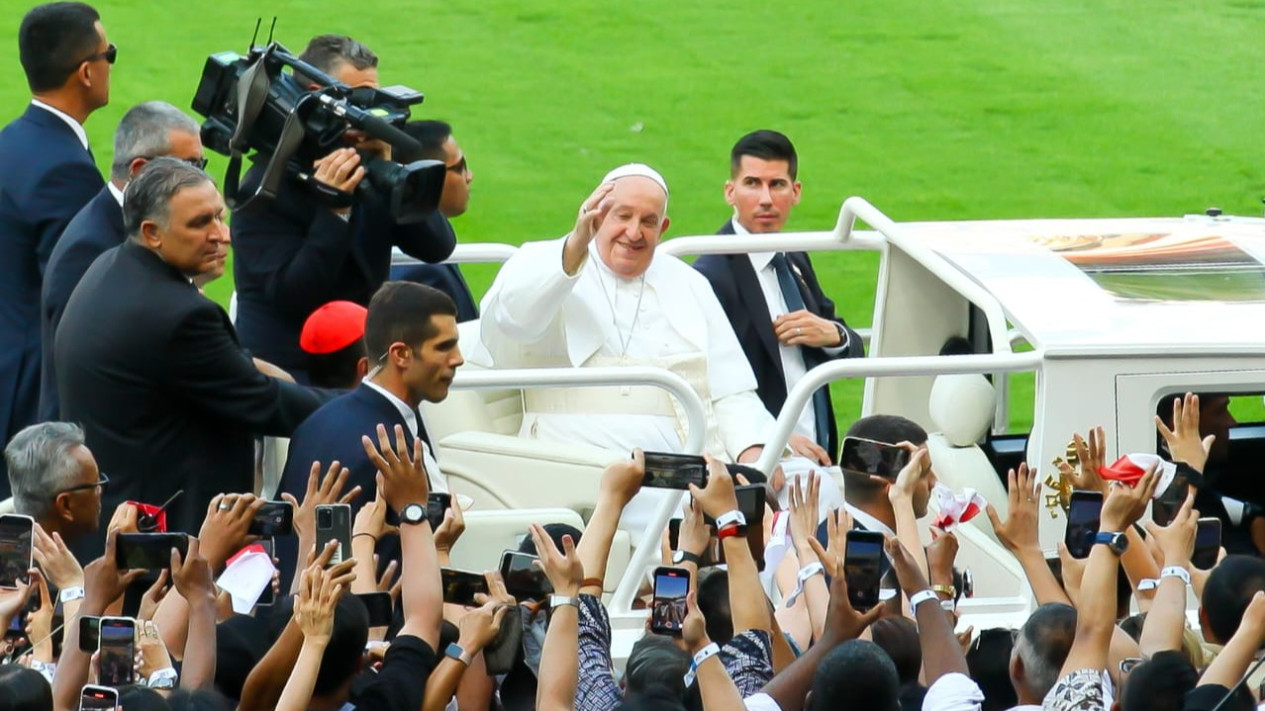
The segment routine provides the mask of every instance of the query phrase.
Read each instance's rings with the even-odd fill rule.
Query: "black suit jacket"
[[[451,227],[437,231],[435,221],[427,220],[407,225],[396,225],[384,200],[375,193],[363,194],[346,221],[318,202],[301,183],[284,179],[275,200],[260,198],[233,214],[234,273],[238,302],[236,325],[243,345],[261,358],[292,371],[304,372],[306,359],[298,343],[304,320],[321,305],[333,300],[347,300],[366,306],[373,294],[388,279],[392,246],[398,246],[407,254],[432,263],[443,261],[452,253],[456,242]],[[263,172],[258,164],[244,176],[242,194],[253,192]]]
[[[693,264],[709,281],[735,332],[757,380],[757,393],[768,411],[776,417],[784,405],[787,395],[787,385],[770,313],[754,269],[747,254],[702,255]],[[842,324],[848,333],[848,348],[839,355],[832,355],[819,348],[802,347],[805,364],[808,369],[833,359],[864,356],[863,342],[858,334],[836,315],[834,304],[822,291],[808,255],[801,252],[791,252],[786,254],[793,268],[797,268],[801,279],[801,291],[806,309],[820,317]],[[830,424],[828,452],[833,456],[838,448],[837,428],[832,404],[827,416]],[[735,234],[731,222],[727,222],[718,234]]]
[[[149,250],[129,241],[97,258],[73,292],[58,327],[54,353],[63,419],[83,424],[87,444],[111,482],[104,495],[104,516],[108,517],[117,503],[130,499],[158,505],[181,488],[185,493],[168,508],[169,530],[197,533],[211,498],[222,492],[250,492],[254,485],[254,438],[256,434],[288,436],[322,403],[318,393],[261,375],[238,343],[232,324],[222,308],[200,294],[191,282]],[[98,552],[102,537],[75,550],[80,557]]]
[[[105,185],[90,155],[70,126],[48,111],[31,104],[22,115],[0,131],[0,438],[6,443],[18,430],[36,421],[40,382],[40,295],[45,266],[62,231],[80,209]],[[5,462],[0,456],[0,499],[10,494]]]
[[[125,238],[122,209],[112,192],[106,186],[68,224],[51,255],[45,273],[41,296],[41,334],[42,352],[39,421],[54,421],[59,419],[59,402],[53,354],[55,332],[71,294],[90,266],[101,254],[121,244]]]

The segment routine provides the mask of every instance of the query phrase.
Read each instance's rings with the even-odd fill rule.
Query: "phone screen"
[[[1100,520],[1103,498],[1101,492],[1081,491],[1073,491],[1070,498],[1065,535],[1065,544],[1071,556],[1078,559],[1087,557],[1093,545],[1095,537],[1099,530]]]
[[[1152,501],[1152,519],[1157,526],[1166,526],[1170,524],[1188,495],[1189,489],[1189,482],[1187,477],[1183,472],[1178,471],[1169,487]]]
[[[119,533],[116,538],[116,556],[120,569],[148,569],[152,571],[170,567],[172,547],[180,552],[182,559],[187,555],[188,545],[188,536],[183,533]]]
[[[15,588],[18,584],[27,582],[28,575],[27,571],[32,567],[32,534],[34,522],[31,517],[20,515],[2,515],[0,519],[0,588]]]
[[[427,518],[432,530],[437,530],[444,520],[447,511],[451,506],[452,497],[450,493],[429,493],[427,505]]]
[[[1205,570],[1215,567],[1220,553],[1222,530],[1222,523],[1220,519],[1213,517],[1199,518],[1195,539],[1194,549],[1191,558],[1191,562],[1195,567]]]
[[[680,636],[684,620],[687,614],[686,598],[691,583],[688,570],[680,568],[661,567],[656,569],[654,576],[654,596],[652,604],[651,629],[654,633]]]
[[[100,617],[88,615],[84,615],[80,617],[79,626],[79,647],[81,651],[90,654],[97,651],[100,643],[99,639]]]
[[[467,606],[474,606],[478,604],[475,599],[475,595],[480,593],[485,595],[489,593],[487,582],[484,575],[477,573],[446,568],[441,568],[441,579],[443,590],[443,599],[445,603]]]
[[[543,570],[534,564],[539,557],[513,551],[504,551],[501,562],[500,571],[508,592],[520,601],[526,599],[539,600],[552,593],[553,588]]]
[[[100,622],[99,663],[99,679],[102,686],[119,687],[134,683],[134,655],[135,621],[130,618],[104,617]]]
[[[118,692],[114,689],[92,685],[88,685],[82,688],[79,707],[80,711],[112,711],[118,707]]]
[[[881,565],[884,541],[882,533],[867,531],[853,530],[847,532],[846,538],[844,574],[848,590],[849,600],[853,608],[859,611],[867,611],[880,603]]]
[[[261,594],[256,603],[256,607],[266,607],[275,604],[275,592],[273,583],[271,580]],[[275,543],[272,538],[266,538],[258,542],[270,559],[274,557],[274,549]]]
[[[351,519],[350,506],[346,504],[317,505],[316,510],[317,535],[316,542],[318,552],[324,550],[324,546],[331,540],[338,540],[339,544],[330,559],[327,567],[332,567],[351,557]]]
[[[394,617],[393,605],[390,593],[386,592],[375,592],[371,593],[355,594],[365,605],[369,615],[369,627],[380,627],[390,625]]]
[[[272,537],[292,534],[294,509],[287,501],[268,501],[259,508],[252,519],[248,532],[251,535],[266,537]]]
[[[907,449],[894,445],[856,437],[844,437],[839,460],[839,466],[846,471],[894,479],[909,461],[910,453]]]
[[[707,464],[702,456],[665,453],[647,452],[645,456],[645,475],[641,486],[645,487],[688,490],[690,483],[702,489],[706,486],[708,475]]]

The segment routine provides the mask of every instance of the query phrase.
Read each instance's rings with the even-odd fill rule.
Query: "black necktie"
[[[785,253],[778,253],[773,258],[772,263],[789,313],[805,309],[805,303],[797,281],[792,272]],[[816,441],[824,449],[829,449],[829,394],[827,386],[814,391],[812,402],[814,406]]]

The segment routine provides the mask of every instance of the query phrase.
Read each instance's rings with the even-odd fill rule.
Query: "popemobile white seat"
[[[1008,495],[992,464],[978,443],[985,437],[994,419],[996,396],[991,384],[982,374],[938,375],[933,384],[929,401],[929,413],[939,431],[930,434],[927,444],[938,480],[956,491],[969,487],[974,489],[996,508],[1002,518],[1008,514]],[[984,515],[972,521],[992,535],[991,526]]]

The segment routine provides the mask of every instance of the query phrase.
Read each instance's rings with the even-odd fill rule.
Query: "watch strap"
[[[948,595],[950,599],[956,599],[957,595],[956,589],[953,585],[937,584],[932,584],[930,589],[939,594]]]
[[[464,648],[455,642],[449,644],[445,651],[445,656],[460,662],[468,667],[471,662],[471,658]]]
[[[824,565],[819,562],[813,562],[801,568],[797,575],[797,584],[791,594],[787,597],[785,605],[788,608],[792,607],[804,591],[806,582],[815,575],[820,574],[825,575],[825,570]]]
[[[747,524],[745,517],[740,510],[734,509],[716,517],[716,526],[718,530],[734,524],[745,527]]]
[[[687,550],[678,550],[673,557],[675,563],[689,562],[700,568],[704,566],[704,559],[699,555]]]

